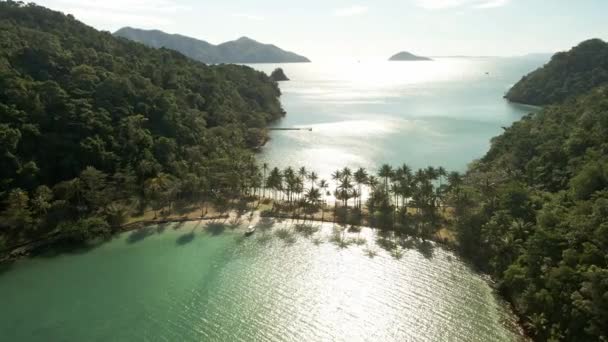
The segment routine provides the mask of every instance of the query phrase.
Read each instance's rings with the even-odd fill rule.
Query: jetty
[[[311,131],[314,129],[310,128],[268,128],[268,130],[279,131]]]

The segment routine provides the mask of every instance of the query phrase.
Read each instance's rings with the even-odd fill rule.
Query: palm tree
[[[393,170],[391,166],[387,164],[383,164],[385,165],[382,165],[378,173],[378,176],[384,179],[384,189],[385,193],[388,193],[388,182],[389,178],[393,175]]]
[[[296,178],[297,178],[294,170],[290,166],[285,169],[283,173],[284,177],[285,188],[287,197],[287,201],[290,205],[291,204],[292,196],[292,192],[295,186]]]
[[[157,217],[157,212],[164,204],[171,189],[173,183],[170,175],[161,172],[155,177],[148,179],[145,183],[145,193],[147,193],[147,197],[153,202],[154,219],[158,218]]]
[[[343,177],[341,178],[337,193],[339,196],[344,202],[344,206],[347,207],[348,205],[348,200],[353,197],[352,196],[352,189],[353,187],[349,176],[343,174]]]
[[[308,178],[311,182],[311,189],[314,189],[315,182],[318,180],[318,176],[313,170],[308,176]]]
[[[299,177],[303,180],[307,178],[308,174],[308,173],[305,167],[303,165],[298,171],[298,173]]]
[[[312,206],[314,206],[318,205],[321,199],[321,194],[319,190],[319,189],[312,188],[306,192],[305,197],[306,201]]]
[[[301,196],[304,191],[304,183],[302,178],[298,178],[296,179],[295,180],[293,190],[298,200],[293,202],[299,203],[301,200]]]
[[[318,187],[324,191],[327,195],[327,189],[329,188],[329,184],[325,179],[321,179],[318,184]]]
[[[334,180],[336,189],[334,192],[334,194],[336,194],[338,190],[339,181],[342,179],[342,174],[341,170],[336,170],[332,175],[332,180]],[[334,200],[334,209],[337,209],[337,200]]]
[[[433,168],[435,167],[429,166],[424,171],[427,180],[430,181],[436,181],[440,177],[438,169]]]
[[[344,177],[350,177],[352,176],[352,172],[350,168],[346,167],[344,167],[342,171],[343,178]]]
[[[274,209],[274,205],[277,200],[277,192],[282,191],[283,189],[283,176],[280,170],[276,167],[271,170],[271,171],[268,178],[267,179],[267,186],[271,189],[272,189],[274,193],[273,196],[274,201],[273,202],[273,207]]]
[[[442,185],[443,179],[443,178],[447,176],[447,172],[445,168],[444,167],[440,167],[436,169],[439,178],[440,186]]]
[[[329,188],[329,184],[325,179],[321,179],[318,184],[318,186],[323,192],[323,196],[328,196],[331,194],[326,190]],[[322,211],[322,222],[324,219],[324,210],[325,208],[323,206]]]
[[[448,176],[448,191],[449,191],[454,194],[456,205],[459,205],[461,198],[461,189],[463,182],[462,176],[457,172],[451,172]]]
[[[268,164],[265,162],[262,167],[263,173],[262,183],[263,191],[262,198],[265,198],[265,194],[267,179],[266,175],[269,168]]]
[[[358,208],[361,209],[362,203],[361,205],[362,199],[362,186],[368,182],[368,175],[365,169],[364,168],[360,168],[355,172],[354,176],[354,180],[358,186],[358,195],[359,197]]]

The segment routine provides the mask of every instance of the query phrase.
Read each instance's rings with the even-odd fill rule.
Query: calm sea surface
[[[432,62],[376,62],[288,64],[280,65],[291,80],[279,83],[283,93],[282,100],[287,116],[274,126],[279,127],[311,127],[314,131],[273,131],[271,140],[261,153],[261,159],[273,166],[306,166],[327,178],[334,170],[347,166],[352,168],[364,167],[374,171],[384,162],[397,166],[406,163],[412,167],[441,166],[453,171],[464,171],[468,163],[483,156],[489,147],[490,139],[502,131],[502,127],[508,125],[535,109],[510,103],[502,98],[508,89],[524,75],[547,61],[537,58],[440,58]],[[254,65],[254,67],[269,73],[279,65]]]
[[[91,250],[28,258],[0,270],[0,340],[7,341],[468,341],[519,341],[513,315],[497,298],[487,281],[449,252],[430,244],[383,237],[366,228],[359,233],[335,233],[332,224],[300,226],[293,223],[266,221],[251,238],[243,238],[242,230],[247,223],[233,225],[221,222],[158,226],[124,234]],[[271,140],[259,157],[275,166],[306,166],[327,177],[335,168],[363,166],[373,170],[382,162],[422,167],[433,165],[463,171],[470,160],[483,156],[491,137],[532,109],[506,103],[501,97],[511,84],[545,61],[522,59],[441,59],[434,62],[389,63],[293,64],[282,66],[292,81],[281,83],[283,105],[289,114],[276,127],[311,127],[314,131],[274,132]],[[254,67],[269,71],[276,65],[258,65]]]
[[[356,341],[519,341],[513,317],[498,299],[487,282],[451,253],[429,243],[381,237],[368,228],[356,233],[337,231],[336,239],[332,224],[306,226],[266,220],[252,237],[243,237],[243,226],[234,230],[230,225],[194,223],[150,227],[142,231],[126,233],[92,250],[22,260],[0,274],[0,331],[2,341]]]

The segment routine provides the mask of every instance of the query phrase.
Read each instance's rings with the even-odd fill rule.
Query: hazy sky
[[[73,14],[82,21],[99,29],[113,31],[124,26],[161,30],[186,35],[216,43],[247,36],[262,42],[275,44],[283,48],[302,54],[315,60],[345,56],[355,58],[386,57],[403,49],[422,55],[519,55],[538,52],[551,52],[568,49],[582,40],[595,37],[608,40],[608,0],[386,0],[364,1],[318,0],[291,1],[279,0],[73,0],[38,0],[38,4]]]

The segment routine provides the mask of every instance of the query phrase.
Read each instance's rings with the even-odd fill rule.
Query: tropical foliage
[[[465,197],[456,209],[455,226],[461,251],[498,281],[501,289],[513,303],[536,340],[603,341],[608,339],[608,231],[608,118],[608,88],[598,88],[575,101],[571,100],[562,105],[549,107],[516,123],[493,141],[491,149],[482,160],[474,164],[464,178],[461,193],[450,195]]]
[[[284,169],[273,168],[263,180],[269,196],[273,201],[273,209],[266,214],[280,216],[286,213],[298,213],[298,209],[308,209],[301,215],[312,214],[324,209],[327,204],[333,203],[333,219],[338,222],[356,225],[365,223],[375,227],[390,229],[424,238],[435,238],[435,234],[445,222],[444,213],[448,204],[448,194],[460,186],[461,176],[457,173],[448,173],[442,168],[430,167],[413,172],[409,166],[405,164],[397,168],[387,165],[382,165],[375,175],[363,168],[354,171],[347,167],[333,172],[331,183],[324,179],[317,180],[318,175],[303,168],[296,170],[290,166]],[[253,193],[260,193],[254,189]]]
[[[585,94],[595,87],[608,83],[608,43],[598,39],[593,39],[581,43],[568,52],[561,52],[554,55],[548,64],[524,77],[504,96],[511,101],[533,105],[545,105],[563,102],[567,99]]]
[[[265,139],[265,124],[284,115],[278,99],[280,92],[276,83],[264,74],[247,67],[232,65],[207,66],[170,50],[157,50],[94,30],[69,16],[35,5],[3,0],[0,4],[0,138],[0,209],[2,217],[0,235],[5,245],[10,246],[55,233],[68,234],[79,238],[86,234],[108,233],[130,209],[162,208],[173,199],[217,198],[219,194],[239,192],[251,182],[250,173],[254,160],[248,148],[256,146]]]

